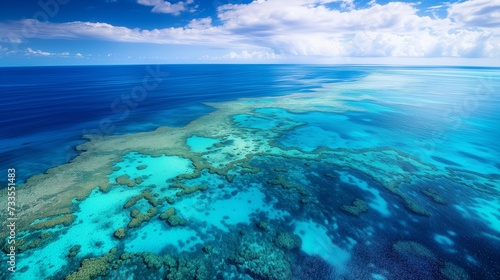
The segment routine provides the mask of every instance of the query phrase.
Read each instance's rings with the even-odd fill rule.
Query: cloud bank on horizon
[[[94,3],[88,14],[95,10],[113,9],[118,16],[102,15],[95,21],[92,16],[82,16],[77,12],[72,13],[71,0],[40,0],[38,7],[33,7],[33,16],[21,18],[0,18],[0,60],[21,61],[43,57],[48,61],[51,56],[56,62],[64,59],[71,64],[83,60],[106,63],[116,59],[133,63],[147,62],[154,59],[166,62],[186,61],[195,62],[241,61],[280,62],[313,62],[344,58],[343,62],[356,61],[371,58],[387,59],[408,58],[429,60],[442,58],[467,58],[486,59],[498,64],[500,56],[500,0],[471,0],[446,2],[430,1],[425,3],[387,1],[323,0],[296,0],[214,1],[186,0],[182,1],[144,0],[129,1],[111,0],[89,1]]]

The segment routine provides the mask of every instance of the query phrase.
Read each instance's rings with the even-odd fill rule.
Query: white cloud
[[[34,50],[30,48],[27,48],[26,50],[26,54],[28,55],[45,56],[50,56],[54,55],[52,53],[39,50]]]
[[[207,18],[195,19],[191,20],[189,24],[186,27],[190,29],[199,29],[197,30],[211,28],[212,26],[212,18],[208,17]]]
[[[190,27],[169,28],[148,30],[132,29],[113,25],[105,23],[79,22],[57,23],[41,22],[32,19],[28,19],[7,24],[0,23],[0,33],[4,30],[10,30],[13,34],[22,35],[23,26],[36,26],[36,37],[43,39],[97,39],[122,42],[162,44],[191,44],[212,45],[216,46],[220,45],[225,46],[232,45],[234,40],[233,35],[229,34],[219,27],[210,27],[210,23],[206,20],[192,21]],[[247,44],[239,44],[245,46]]]
[[[500,27],[500,0],[469,0],[467,1],[450,4],[448,10],[449,17],[461,25],[471,27],[489,27],[491,28]]]
[[[333,57],[500,57],[500,39],[496,25],[500,22],[498,4],[500,0],[472,0],[448,5],[449,16],[445,18],[434,18],[420,15],[416,4],[397,2],[391,2],[384,5],[371,1],[369,6],[356,9],[352,0],[260,0],[245,4],[228,4],[220,6],[217,14],[220,24],[215,26],[211,17],[193,19],[184,27],[145,30],[115,26],[105,23],[79,22],[58,23],[38,22],[31,19],[8,23],[0,23],[0,33],[8,31],[12,34],[22,34],[23,25],[36,26],[36,37],[48,39],[98,39],[122,42],[136,42],[162,44],[181,44],[217,47],[228,51],[227,59],[272,59],[276,57],[306,56]],[[169,2],[158,0],[139,0],[142,4],[157,7]],[[331,8],[330,3],[340,4],[349,8],[340,10]],[[183,8],[194,1],[189,0],[168,5],[184,4]],[[465,13],[469,8],[470,14]]]
[[[27,56],[34,56],[53,57],[72,57],[81,58],[85,56],[80,53],[77,53],[73,55],[69,52],[50,52],[39,50],[32,50],[34,49],[27,47],[22,53]],[[20,52],[15,52],[18,53]]]
[[[382,56],[420,57],[453,56],[473,57],[480,56],[490,56],[499,49],[494,44],[500,40],[487,30],[467,30],[449,19],[435,19],[425,16],[418,16],[416,5],[399,2],[393,2],[383,5],[374,3],[367,8],[345,11],[333,10],[321,5],[309,6],[312,1],[302,0],[274,0],[270,1],[253,2],[246,5],[224,5],[219,8],[219,19],[224,22],[224,27],[236,34],[246,34],[247,42],[259,42],[259,46],[273,49],[275,52],[295,55],[354,56],[376,57]]]
[[[137,3],[143,5],[147,6],[151,6],[153,7],[152,12],[158,13],[162,13],[171,14],[176,16],[185,11],[193,11],[194,7],[188,7],[194,3],[194,1],[192,0],[180,1],[176,3],[171,4],[173,3],[167,1],[161,0],[137,0]]]
[[[222,59],[229,59],[242,60],[257,59],[261,60],[276,59],[281,58],[281,57],[273,52],[265,51],[259,50],[261,51],[252,51],[244,50],[240,52],[235,52],[233,51],[223,56]]]

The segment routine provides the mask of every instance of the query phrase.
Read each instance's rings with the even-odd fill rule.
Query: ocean
[[[0,68],[0,78],[1,102],[5,105],[0,114],[1,145],[0,156],[3,170],[9,166],[19,169],[18,179],[22,180],[68,161],[75,156],[74,146],[82,142],[81,135],[88,133],[93,133],[110,135],[153,130],[160,126],[182,126],[214,109],[202,103],[233,100],[242,97],[251,97],[285,95],[295,91],[306,92],[322,85],[314,83],[316,79],[334,82],[361,76],[365,73],[363,69],[351,68],[329,74],[328,68],[300,66],[232,65],[148,65],[133,66],[89,66]],[[147,91],[147,96],[139,102],[132,100],[131,94],[135,86],[142,86],[143,78],[160,74],[158,87]],[[100,122],[104,119],[112,120],[114,129],[105,131],[100,128]],[[124,117],[124,111],[130,112]]]
[[[16,169],[16,273],[0,270],[1,279],[88,279],[245,279],[500,279],[500,130],[500,68],[446,67],[275,65],[132,65],[128,66],[77,66],[0,68],[0,98],[4,108],[0,113],[0,160],[2,170]],[[9,254],[7,231],[2,230],[2,247]],[[9,216],[5,210],[0,215],[4,224]]]

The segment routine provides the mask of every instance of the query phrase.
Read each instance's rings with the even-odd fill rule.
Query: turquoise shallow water
[[[358,67],[359,74],[339,81],[341,68],[290,66],[287,71],[307,74],[293,78],[313,84],[306,90],[290,90],[283,96],[269,96],[222,102],[205,116],[184,127],[161,129],[153,133],[115,136],[87,148],[79,155],[86,160],[67,164],[84,173],[96,166],[105,171],[106,189],[95,186],[85,198],[71,200],[67,211],[75,217],[70,223],[41,227],[35,225],[61,217],[41,217],[17,236],[25,242],[18,247],[18,272],[13,275],[1,271],[0,275],[14,279],[82,279],[259,279],[500,279],[500,149],[498,145],[500,121],[500,77],[498,69],[476,68],[404,68]],[[68,187],[52,195],[62,201],[85,181],[95,180],[91,174],[83,179],[74,179]],[[41,180],[25,186],[29,191],[43,184]],[[75,246],[80,246],[76,254],[70,255]],[[322,76],[321,83],[315,80],[314,76]],[[56,176],[48,173],[48,180]]]

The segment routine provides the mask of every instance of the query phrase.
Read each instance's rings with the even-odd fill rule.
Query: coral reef
[[[142,193],[138,195],[133,197],[127,201],[123,207],[126,209],[134,206],[139,200],[143,198],[146,199],[151,206],[155,207],[159,206],[162,202],[162,200],[160,200],[156,199],[152,193],[152,189],[147,189],[142,192]]]
[[[134,179],[134,183],[137,185],[141,184],[144,180],[142,177],[139,177]]]
[[[182,226],[186,224],[186,220],[176,215],[176,211],[175,208],[169,208],[163,212],[159,217],[159,219],[163,220],[167,220],[167,223],[171,226]]]
[[[37,233],[30,234],[16,241],[16,252],[18,253],[22,253],[28,250],[34,249],[38,247],[43,246],[49,243],[50,242],[49,237],[51,237],[52,233],[48,231],[41,234]],[[10,247],[11,245],[5,242],[5,246],[1,250],[6,253],[10,253]]]
[[[320,159],[331,164],[357,170],[371,177],[390,191],[394,191],[402,182],[410,182],[412,178],[434,178],[438,176],[452,176],[456,182],[481,191],[494,192],[494,188],[488,186],[498,185],[499,176],[480,174],[451,168],[444,170],[439,170],[434,166],[425,163],[412,156],[390,148],[358,149],[359,150],[321,148],[308,152],[282,147],[274,140],[300,123],[287,127],[276,127],[262,135],[269,139],[258,152],[251,149],[246,152],[239,152],[219,169],[202,159],[200,154],[191,153],[184,141],[178,141],[192,136],[193,132],[216,138],[223,138],[229,135],[241,135],[242,142],[250,142],[244,139],[248,130],[235,127],[230,116],[243,113],[252,114],[254,109],[278,105],[273,102],[269,104],[260,102],[254,103],[246,103],[242,100],[222,104],[210,103],[218,111],[196,120],[185,127],[179,128],[163,127],[151,132],[129,135],[102,137],[98,140],[90,134],[83,137],[91,140],[77,147],[81,154],[69,163],[48,170],[46,174],[37,175],[29,179],[20,191],[25,200],[20,207],[30,206],[29,210],[25,213],[25,219],[19,222],[19,230],[26,229],[35,219],[67,213],[74,198],[81,199],[97,186],[103,190],[110,187],[108,175],[119,168],[115,164],[126,154],[133,151],[154,156],[165,155],[178,155],[191,160],[195,169],[193,173],[181,175],[178,178],[197,178],[201,170],[208,169],[211,174],[219,174],[231,182],[235,176],[227,173],[237,165],[244,165],[254,156],[260,154],[312,160]],[[290,103],[280,101],[278,107],[287,109],[291,112],[304,112],[309,109],[342,112],[343,105],[336,103],[337,109],[320,109],[311,105],[311,99],[307,105],[295,97]],[[117,180],[118,184],[135,185],[135,182],[125,175]],[[233,144],[230,140],[213,147],[222,148]],[[269,117],[283,118],[270,113]],[[157,143],[170,143],[160,147]],[[3,196],[5,191],[0,190]]]
[[[401,255],[411,255],[423,257],[428,258],[434,260],[436,259],[436,257],[432,251],[423,245],[419,243],[412,241],[399,241],[394,244],[393,245],[393,249],[398,253]]]
[[[132,187],[136,185],[136,183],[135,181],[130,179],[130,177],[126,174],[125,174],[116,178],[116,183],[120,185],[125,185],[129,187]]]
[[[204,185],[200,185],[194,186],[191,187],[180,183],[178,183],[170,185],[170,188],[177,188],[181,189],[181,191],[176,193],[176,196],[180,197],[181,196],[194,193],[194,192],[199,191],[204,191],[208,188]]]
[[[341,206],[341,210],[342,210],[347,213],[355,216],[359,216],[364,213],[366,213],[369,209],[368,204],[363,200],[359,199],[355,199],[352,204],[353,205],[345,205]]]
[[[268,231],[269,229],[269,224],[267,222],[263,221],[260,221],[256,223],[257,228],[258,228],[264,231]]]
[[[17,243],[16,252],[21,253],[29,249],[29,244],[32,242],[28,242],[26,238],[23,238],[15,242]],[[7,244],[3,247],[2,251],[6,253],[6,254],[10,252],[10,246]]]
[[[127,226],[129,228],[134,228],[138,227],[143,223],[148,221],[157,214],[157,209],[153,207],[154,208],[150,208],[147,213],[140,213],[138,214],[134,217],[132,219]]]
[[[147,266],[149,268],[158,270],[159,269],[164,265],[164,258],[158,255],[151,253],[144,253],[143,256],[144,262]]]
[[[275,168],[272,170],[276,172],[280,172],[284,173],[288,172],[288,170],[284,168]]]
[[[302,242],[301,238],[297,235],[292,233],[286,232],[282,232],[278,233],[274,240],[273,240],[275,245],[280,248],[286,250],[291,250],[296,249],[301,247],[302,243]]]
[[[289,258],[280,250],[274,249],[270,247],[250,246],[244,245],[239,251],[237,255],[228,259],[229,262],[241,268],[254,279],[283,280],[291,279],[292,273]]]
[[[435,190],[428,188],[421,190],[422,193],[430,198],[435,202],[439,204],[446,205],[447,203]]]
[[[213,248],[211,245],[206,245],[202,247],[202,251],[207,254],[210,254],[212,252]]]
[[[160,255],[148,252],[142,253],[134,253],[124,252],[116,262],[116,264],[112,267],[117,267],[125,262],[132,264],[139,262],[143,263],[148,269],[158,271],[165,277],[164,279],[180,280],[187,279],[205,280],[214,279],[209,276],[215,273],[209,274],[209,268],[208,268],[204,258],[192,258],[188,259],[180,258],[175,258],[169,255]],[[149,275],[145,277],[155,277]],[[158,278],[150,278],[154,280]],[[152,273],[150,270],[148,273]]]
[[[168,217],[167,221],[169,225],[173,227],[178,226],[182,226],[186,225],[187,221],[184,219],[176,215],[172,215]]]
[[[299,202],[304,205],[310,203],[310,200],[305,198],[301,198]]]
[[[172,198],[168,196],[163,198],[165,199],[164,200],[169,204],[174,204],[175,202],[176,201]]]
[[[67,276],[65,280],[90,280],[96,277],[102,277],[107,275],[113,261],[117,260],[117,248],[112,248],[109,253],[101,257],[94,258],[84,259],[81,264],[77,271]]]
[[[174,265],[170,265],[166,279],[177,280],[192,279],[201,280],[210,279],[207,267],[202,260],[198,259],[190,260],[178,259]]]
[[[424,208],[420,205],[416,203],[405,195],[400,196],[404,199],[406,208],[412,212],[418,215],[425,216],[430,216],[430,214],[427,209]]]
[[[45,221],[36,223],[32,225],[31,224],[31,229],[34,230],[52,228],[58,225],[61,225],[68,226],[74,222],[75,218],[76,217],[72,214],[69,214],[61,216]]]
[[[52,237],[52,232],[45,232],[41,234],[40,237],[41,239],[45,239],[50,237],[51,235]]]
[[[470,278],[467,272],[462,268],[454,264],[449,262],[445,262],[443,267],[440,270],[441,274],[445,277],[450,280],[466,280],[470,279]]]
[[[138,201],[144,197],[143,193],[133,197],[126,202],[123,207],[124,208],[126,209],[131,207],[135,205]]]
[[[267,183],[272,185],[276,185],[280,186],[285,189],[295,189],[299,194],[303,196],[307,196],[308,195],[306,191],[301,187],[295,185],[286,180],[284,177],[278,177],[273,179],[267,180]]]
[[[171,215],[175,215],[176,211],[175,208],[171,207],[172,208],[169,208],[160,214],[159,218],[162,220],[167,220]]]
[[[81,245],[75,245],[71,247],[69,251],[68,257],[75,257],[79,252],[81,248]]]
[[[140,165],[135,168],[138,170],[143,170],[147,168],[148,166],[144,164],[142,165]]]
[[[115,238],[119,239],[123,239],[125,236],[126,232],[125,228],[119,228],[113,233],[115,234],[113,234]]]
[[[269,176],[266,170],[250,164],[253,158],[261,156],[277,157],[280,161],[295,160],[306,163],[296,165],[305,173],[313,171],[322,164],[329,165],[316,174],[319,180],[326,181],[319,174],[331,179],[337,179],[336,175],[326,172],[338,167],[355,170],[378,183],[380,190],[395,194],[412,213],[422,216],[430,216],[429,211],[417,203],[423,203],[417,192],[404,192],[401,184],[408,184],[418,178],[432,179],[438,177],[452,176],[453,180],[473,189],[491,193],[498,182],[498,176],[480,174],[451,168],[442,170],[400,151],[390,148],[360,149],[354,150],[342,148],[335,149],[322,147],[310,152],[295,148],[280,147],[277,140],[291,127],[277,127],[259,135],[254,131],[250,132],[234,127],[228,123],[228,116],[241,110],[251,113],[255,106],[241,107],[239,102],[234,110],[228,105],[213,105],[221,110],[213,113],[210,117],[195,121],[184,128],[161,128],[155,131],[127,136],[106,136],[101,142],[91,141],[78,147],[82,154],[71,162],[29,179],[20,191],[26,216],[19,223],[19,230],[26,229],[37,230],[62,225],[69,226],[74,220],[72,199],[83,199],[95,186],[105,190],[109,188],[123,188],[116,184],[132,187],[143,183],[146,176],[131,179],[128,175],[118,176],[115,184],[109,180],[111,172],[121,169],[113,165],[129,153],[135,151],[149,156],[178,155],[192,162],[194,169],[167,181],[171,188],[178,188],[177,197],[208,190],[206,185],[187,186],[183,180],[200,178],[202,171],[222,176],[229,183],[234,182],[246,186],[246,176]],[[295,253],[287,251],[300,248],[302,240],[296,235],[288,232],[273,233],[290,229],[274,225],[271,229],[267,222],[261,221],[248,227],[258,227],[256,235],[268,243],[241,248],[229,261],[255,279],[290,279],[292,275],[288,257]],[[159,270],[167,275],[167,279],[214,279],[203,259],[207,259],[217,254],[220,248],[207,245],[195,253],[202,255],[200,259],[192,257],[181,259],[149,253],[136,254],[122,253],[120,260],[141,259],[150,270]],[[319,220],[311,205],[317,202],[318,189],[313,180],[304,175],[304,181],[312,184],[299,183],[291,178],[296,173],[284,168],[274,168],[274,172],[282,174],[271,175],[267,183],[288,190],[294,189],[302,196],[290,216],[298,219],[307,217],[306,213]],[[131,210],[128,228],[138,227],[157,215],[162,203],[175,204],[174,198],[167,196],[160,198],[149,189],[125,202],[124,209],[133,208],[143,197],[152,207],[146,214],[137,209]],[[88,279],[100,276],[104,278],[109,268],[118,266],[118,262],[114,263],[115,257],[104,257],[83,260],[80,270],[67,277],[70,279]],[[192,136],[193,131],[213,137],[233,137],[238,143],[226,140],[221,144],[216,144],[210,152],[192,154],[182,139]],[[391,248],[400,255],[422,257],[437,260],[431,250],[415,241],[398,241]],[[452,263],[445,263],[441,270],[442,275],[450,279],[466,279],[467,272]],[[356,199],[349,205],[343,205],[340,209],[349,214],[358,216],[369,210],[366,201]],[[175,208],[169,208],[158,216],[172,226],[186,225],[186,220],[176,215]],[[33,240],[19,239],[19,251],[43,245],[41,237]],[[434,189],[425,189],[420,192],[440,204],[447,204]],[[295,192],[267,187],[272,191],[265,192],[267,204],[273,197],[269,197],[270,193],[292,194],[296,198]],[[114,231],[114,236],[119,239],[125,236],[125,227]],[[147,164],[139,165],[131,163],[130,167],[139,170],[147,169]],[[35,219],[63,215],[30,225]],[[202,195],[210,198],[212,189]],[[284,104],[299,112],[303,109]],[[221,120],[212,126],[212,119]],[[218,152],[224,157],[215,160]],[[253,139],[260,136],[271,140]],[[226,260],[229,249],[221,259]],[[356,219],[356,222],[365,222],[365,219]],[[291,164],[277,166],[289,168]],[[46,194],[39,190],[46,190],[51,193]],[[320,215],[332,215],[326,211]],[[178,203],[189,198],[178,199]],[[334,205],[333,209],[338,210],[338,205]],[[346,218],[338,216],[338,221]],[[286,204],[281,200],[280,207]],[[412,217],[420,220],[424,217]]]
[[[135,209],[131,211],[130,215],[132,218],[136,218],[140,213],[141,212],[137,209]]]

